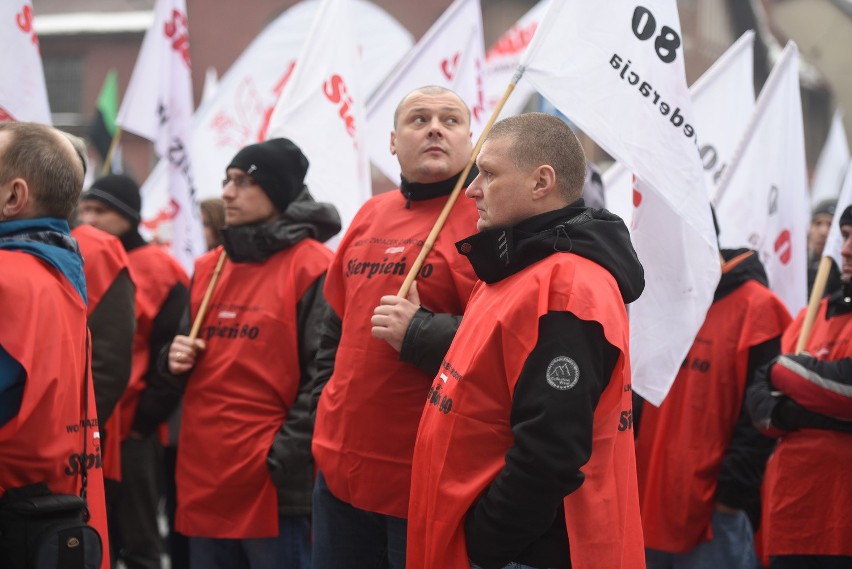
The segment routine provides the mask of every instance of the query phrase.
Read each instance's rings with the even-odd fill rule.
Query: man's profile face
[[[132,226],[129,220],[111,208],[99,201],[91,199],[80,201],[78,212],[79,222],[90,225],[114,236],[119,237],[128,231]]]
[[[844,282],[848,282],[852,281],[852,225],[841,225],[840,229],[842,237],[841,256],[842,260],[841,277]]]
[[[531,208],[532,192],[536,184],[535,169],[525,170],[518,168],[511,156],[512,142],[507,136],[494,139],[487,139],[483,145],[477,159],[479,174],[464,193],[467,197],[475,200],[479,216],[476,227],[480,231],[494,228],[511,226],[535,214]]]
[[[223,192],[222,197],[224,204],[225,222],[226,226],[237,226],[251,224],[267,223],[278,217],[279,213],[270,199],[257,182],[240,168],[227,168],[226,177],[223,181]]]
[[[472,151],[471,136],[468,111],[463,103],[455,94],[448,92],[435,95],[414,92],[404,100],[399,109],[397,125],[391,135],[390,152],[397,156],[403,177],[410,182],[421,183],[433,183],[445,180],[460,172],[469,160]]]

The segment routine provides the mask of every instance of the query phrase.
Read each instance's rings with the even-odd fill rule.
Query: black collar
[[[422,201],[449,195],[454,188],[462,172],[459,173],[446,180],[433,183],[421,183],[411,182],[402,177],[399,190],[406,199],[406,208],[410,207],[410,201]],[[464,187],[467,187],[471,183],[478,173],[477,167],[473,167],[465,182]]]

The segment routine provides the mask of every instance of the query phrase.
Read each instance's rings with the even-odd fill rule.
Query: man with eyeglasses
[[[320,336],[319,329],[327,308],[323,292],[326,269],[333,254],[322,243],[340,231],[340,217],[332,205],[315,202],[304,183],[309,161],[293,142],[280,138],[242,148],[227,167],[223,187],[226,226],[222,229],[223,245],[197,259],[191,292],[190,315],[194,321],[221,254],[227,255],[196,340],[177,335],[161,361],[173,376],[187,376],[182,426],[178,447],[177,485],[179,499],[176,528],[190,540],[190,567],[202,569],[228,569],[233,567],[307,569],[310,565],[310,520],[313,480],[311,399],[318,382],[316,355]]]
[[[127,175],[107,175],[96,180],[81,197],[78,212],[80,222],[93,226],[118,238],[127,253],[131,280],[135,283],[136,329],[134,338],[130,379],[108,425],[110,434],[116,433],[120,440],[120,458],[111,453],[105,456],[105,471],[113,472],[112,461],[120,460],[121,483],[118,491],[113,484],[108,485],[108,501],[117,508],[118,515],[110,518],[111,534],[116,535],[121,545],[119,556],[130,569],[160,569],[163,545],[157,520],[162,466],[162,449],[157,431],[159,425],[169,418],[168,411],[179,402],[180,391],[169,376],[158,371],[156,361],[158,354],[177,332],[188,301],[188,277],[180,264],[158,245],[148,243],[139,233],[138,226],[141,219],[141,198],[138,184]]]

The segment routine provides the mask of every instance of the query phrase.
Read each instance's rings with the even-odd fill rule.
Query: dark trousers
[[[338,499],[331,494],[320,471],[315,485],[313,495],[313,569],[405,569],[407,520],[362,510]]]
[[[128,439],[121,443],[121,463],[122,477],[119,501],[119,522],[120,548],[119,557],[129,569],[161,569],[161,557],[164,550],[157,519],[160,496],[160,484],[162,468],[162,448],[155,433],[143,439]]]

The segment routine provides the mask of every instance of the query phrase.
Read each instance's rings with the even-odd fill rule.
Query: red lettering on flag
[[[482,63],[478,58],[476,61],[477,79],[477,95],[476,104],[473,106],[472,111],[474,118],[477,122],[485,118],[485,112],[484,91],[483,80]]]
[[[31,34],[31,39],[34,45],[38,45],[38,40],[37,36],[33,31],[33,11],[30,5],[24,5],[21,12],[16,15],[16,21],[17,25],[22,32],[27,35]]]
[[[172,19],[164,24],[164,31],[166,36],[172,40],[171,47],[182,57],[188,68],[190,65],[190,59],[187,20],[186,15],[177,10],[172,10]]]
[[[537,22],[531,22],[526,27],[512,26],[498,41],[488,52],[486,56],[486,61],[498,56],[505,55],[510,55],[519,53],[527,47],[535,33],[537,26]]]
[[[442,72],[448,80],[452,80],[456,73],[460,56],[460,52],[457,52],[452,58],[451,60],[448,58],[443,59],[441,63],[441,68]]]
[[[0,106],[0,122],[15,122],[16,120],[6,109]]]
[[[296,60],[294,58],[290,63],[279,81],[273,90],[275,98],[275,102],[266,109],[258,135],[258,141],[265,141],[269,125],[275,105],[284,89],[292,74],[296,64]]]
[[[786,265],[790,262],[792,254],[792,240],[790,230],[784,229],[777,237],[774,244],[774,251],[777,253],[782,264]]]
[[[323,82],[323,91],[326,97],[335,105],[340,104],[339,115],[344,122],[348,134],[355,140],[356,136],[356,129],[355,120],[351,113],[352,107],[354,102],[352,98],[349,94],[344,80],[339,74],[333,74],[328,81]]]

